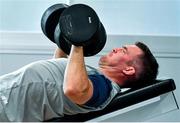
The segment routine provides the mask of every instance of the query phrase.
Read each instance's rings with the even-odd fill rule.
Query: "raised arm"
[[[65,72],[65,76],[64,81],[63,90],[66,96],[72,101],[77,104],[83,104],[87,102],[92,96],[93,92],[93,86],[91,81],[89,80],[85,66],[84,58],[83,53],[83,47],[77,47],[72,45],[71,52],[69,56],[67,66]]]
[[[57,47],[55,50],[54,55],[53,57],[56,58],[67,58],[67,55],[64,51]]]

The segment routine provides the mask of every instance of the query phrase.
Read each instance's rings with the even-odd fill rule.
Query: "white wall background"
[[[41,17],[43,13],[47,8],[56,3],[63,3],[67,4],[70,2],[67,0],[0,0],[0,30],[3,31],[26,31],[39,32],[41,31],[40,24]]]
[[[179,35],[180,33],[180,0],[70,0],[71,5],[72,4],[77,3],[85,3],[92,6],[96,10],[100,17],[107,30],[108,34],[138,34],[167,35]]]
[[[44,10],[48,8],[51,5],[57,3],[64,3],[69,4],[82,3],[87,4],[94,8],[98,14],[102,22],[106,28],[108,34],[135,34],[166,35],[180,35],[180,0],[0,0],[0,30],[3,31],[36,31],[41,32],[40,25],[40,19]]]
[[[40,24],[41,17],[44,11],[50,6],[56,3],[64,3],[69,4],[82,3],[87,4],[94,8],[98,14],[101,20],[105,27],[108,34],[108,41],[106,46],[100,54],[95,57],[91,57],[87,59],[89,63],[94,65],[97,61],[99,56],[105,53],[112,48],[119,45],[126,43],[131,43],[138,40],[143,40],[152,50],[158,60],[160,67],[160,71],[158,78],[172,78],[175,80],[177,88],[175,91],[175,95],[177,98],[178,103],[180,106],[180,79],[179,75],[180,65],[180,0],[0,0],[0,75],[10,72],[17,69],[22,66],[34,61],[42,59],[47,59],[52,57],[53,52],[55,45],[51,42],[43,35],[41,31]],[[180,121],[180,110],[168,113],[167,113],[160,116],[149,121]]]

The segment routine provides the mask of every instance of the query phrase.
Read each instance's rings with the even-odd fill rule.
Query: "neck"
[[[102,68],[102,65],[99,69],[106,77],[112,81],[118,83],[116,84],[122,85],[122,83],[123,83],[125,79],[123,73],[122,75],[122,71],[121,73],[118,69],[111,67],[107,66],[103,66]]]

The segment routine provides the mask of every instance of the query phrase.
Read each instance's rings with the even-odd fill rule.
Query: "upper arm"
[[[72,45],[71,50],[68,61],[65,72],[64,79],[63,90],[66,96],[75,103],[79,104],[83,104],[90,98],[91,98],[93,91],[92,83],[91,80],[89,80],[85,65],[83,53],[83,47],[81,46],[76,46]]]
[[[64,92],[66,93],[64,94],[73,102],[80,105],[84,104],[85,105],[93,107],[97,107],[103,103],[109,96],[112,89],[111,81],[103,76],[104,75],[89,75],[88,78],[89,76],[88,82],[89,80],[89,87],[85,89],[83,90],[85,91],[79,91],[79,92],[74,90],[72,86],[71,90],[70,88],[68,93],[68,91]]]

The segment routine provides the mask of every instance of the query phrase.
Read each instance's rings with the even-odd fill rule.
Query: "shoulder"
[[[120,88],[117,83],[113,82],[107,78],[107,77],[100,73],[96,73],[88,75],[90,80],[92,81],[93,85],[93,95],[91,99],[85,104],[86,106],[97,107],[104,107],[110,103],[111,101],[120,90]]]
[[[91,80],[93,87],[93,94],[90,100],[87,101],[85,105],[93,107],[97,107],[101,105],[109,98],[112,88],[111,81],[106,78],[102,75],[98,74],[92,74],[94,75],[89,75],[89,79]]]

